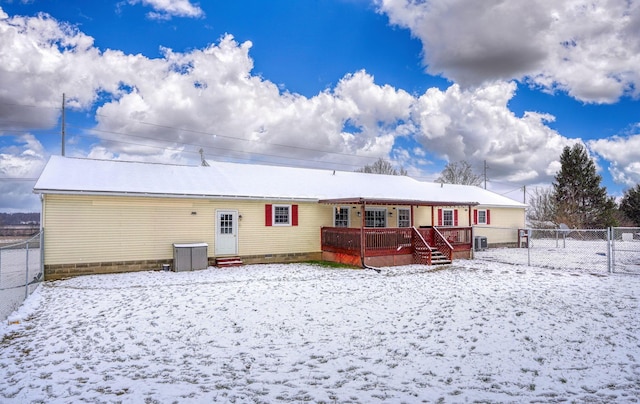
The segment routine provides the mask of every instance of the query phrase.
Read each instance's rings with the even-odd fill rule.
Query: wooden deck
[[[472,241],[471,236],[471,227],[387,228],[348,228],[322,227],[321,233],[322,250],[330,260],[360,265],[367,262],[378,262],[387,265],[399,265],[416,264],[432,265],[438,263],[449,263],[458,258],[471,258]]]

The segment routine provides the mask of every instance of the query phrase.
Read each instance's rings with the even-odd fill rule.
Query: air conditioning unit
[[[488,244],[487,237],[483,236],[475,236],[474,239],[474,251],[478,251],[485,250],[488,248]]]

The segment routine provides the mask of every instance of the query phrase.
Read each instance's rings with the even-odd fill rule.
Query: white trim
[[[409,208],[397,208],[396,211],[396,221],[397,227],[401,227],[400,224],[400,211],[407,211],[408,213],[408,221],[409,221],[407,226],[402,226],[405,227],[411,227],[411,209]]]
[[[351,210],[350,206],[336,206],[333,209],[334,214],[333,215],[333,226],[335,227],[339,227],[336,223],[336,216],[338,212],[337,209],[346,209],[347,213],[347,223],[346,228],[350,227],[351,221]]]
[[[272,226],[279,227],[285,227],[292,226],[292,205],[290,204],[272,204]],[[288,222],[286,223],[277,223],[276,220],[276,208],[287,208],[288,212]]]
[[[214,227],[215,239],[214,256],[222,255],[220,256],[231,255],[237,255],[239,250],[239,242],[238,244],[239,236],[239,222],[239,214],[238,210],[228,209],[215,209],[215,223]],[[220,244],[219,241],[219,237],[225,237],[220,234],[219,228],[219,224],[220,214],[231,214],[233,219],[232,230],[233,231],[232,236],[235,238],[234,251],[221,251],[219,248]]]
[[[369,228],[387,228],[388,226],[388,212],[387,208],[373,208],[367,207],[366,209],[365,207],[365,212],[363,220],[364,224],[364,227]],[[380,212],[384,212],[384,226],[380,227],[372,226],[367,226],[366,223],[366,213],[369,212],[375,212],[373,211]]]
[[[477,224],[480,225],[487,225],[487,213],[488,209],[476,209]],[[480,212],[484,212],[484,221],[480,221]]]
[[[451,208],[442,208],[442,222],[440,225],[443,227],[454,227],[455,225],[455,212],[453,212],[457,209]],[[451,223],[446,225],[445,220],[445,212],[451,212]]]

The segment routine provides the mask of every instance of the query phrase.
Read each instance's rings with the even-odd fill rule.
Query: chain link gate
[[[618,227],[611,229],[611,272],[617,273],[640,274],[640,227]]]

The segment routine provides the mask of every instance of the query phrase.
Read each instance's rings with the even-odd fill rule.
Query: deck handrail
[[[447,257],[447,259],[452,260],[452,256],[453,248],[449,242],[438,229],[439,228],[434,227],[434,243],[435,247]]]

